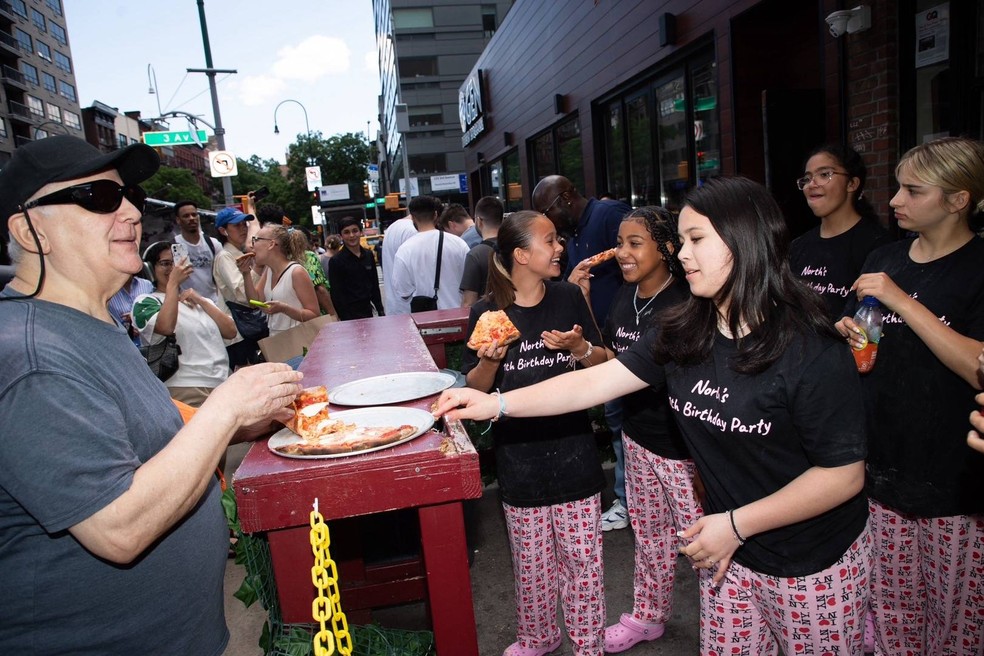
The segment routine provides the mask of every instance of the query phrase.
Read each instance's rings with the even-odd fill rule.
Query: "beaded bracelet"
[[[499,405],[498,414],[489,421],[496,422],[504,416],[508,416],[505,400],[501,393],[498,387],[493,394],[497,397]]]
[[[575,361],[582,362],[587,359],[591,356],[594,350],[594,345],[590,342],[586,342],[588,343],[588,347],[584,354],[579,357],[575,357]]]
[[[729,510],[728,515],[733,532],[733,534],[740,546],[744,545],[746,541],[740,534],[736,526],[736,523],[734,517],[734,510]]]

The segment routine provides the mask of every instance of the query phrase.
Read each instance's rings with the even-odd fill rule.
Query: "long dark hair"
[[[726,320],[731,334],[739,335],[742,318],[751,332],[743,338],[738,338],[738,354],[729,364],[738,373],[752,374],[762,372],[779,358],[797,335],[804,332],[837,337],[820,298],[792,274],[788,264],[789,239],[784,218],[778,205],[766,188],[745,177],[714,179],[687,194],[684,205],[707,218],[731,253],[732,269],[716,298],[693,297],[666,313],[655,350],[657,361],[696,365],[709,357],[717,329],[718,315],[716,300],[730,299]]]
[[[833,143],[819,146],[808,155],[803,167],[805,170],[808,160],[818,154],[827,154],[840,164],[851,178],[857,178],[859,182],[858,188],[853,192],[852,205],[857,213],[864,219],[878,223],[879,217],[873,206],[864,195],[867,173],[866,166],[860,154],[848,145]]]
[[[514,262],[513,254],[516,248],[524,249],[529,248],[532,239],[531,228],[536,219],[544,215],[534,211],[525,210],[511,213],[505,217],[499,230],[494,251],[490,256],[490,262],[488,282],[488,293],[497,308],[504,310],[515,301],[516,289],[511,278]]]

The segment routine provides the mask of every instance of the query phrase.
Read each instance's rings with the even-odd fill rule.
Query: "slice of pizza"
[[[467,347],[476,351],[494,341],[498,341],[499,346],[504,346],[517,341],[520,337],[520,333],[504,311],[500,310],[494,311],[489,310],[483,313],[479,318],[467,343]]]
[[[616,248],[612,248],[596,254],[583,261],[586,262],[588,268],[592,268],[614,258],[616,254]]]
[[[319,426],[329,419],[327,389],[323,385],[302,390],[295,398],[290,407],[294,410],[294,416],[284,424],[304,439],[311,439],[319,434]]]
[[[411,436],[418,431],[415,425],[403,425],[394,427],[380,426],[358,426],[349,424],[340,430],[335,430],[323,434],[311,441],[304,441],[275,448],[275,450],[286,455],[305,456],[333,455],[359,452],[391,444]]]

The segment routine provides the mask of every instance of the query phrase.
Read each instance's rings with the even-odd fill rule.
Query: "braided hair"
[[[668,210],[660,206],[643,206],[631,211],[624,217],[623,221],[633,220],[644,224],[649,232],[672,276],[679,278],[683,278],[683,270],[676,255],[681,248],[681,244],[678,233],[678,223],[676,217]]]

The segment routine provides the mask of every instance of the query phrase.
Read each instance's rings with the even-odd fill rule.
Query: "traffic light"
[[[370,182],[364,182],[363,189],[363,197],[367,202],[373,198],[373,195],[370,186]]]
[[[390,210],[398,210],[402,208],[402,203],[405,199],[405,195],[400,193],[390,193],[385,196],[385,209]]]

